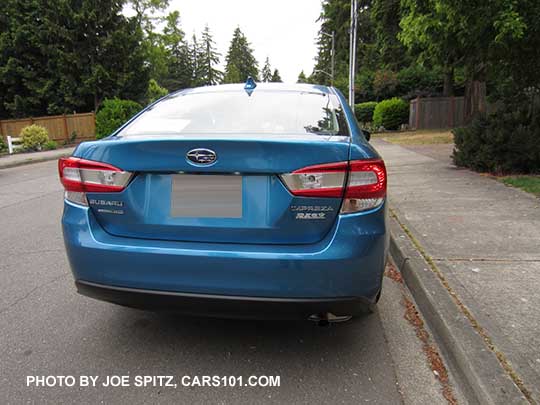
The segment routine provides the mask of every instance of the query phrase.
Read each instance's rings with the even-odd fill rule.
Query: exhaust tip
[[[337,316],[331,313],[322,313],[320,314],[314,314],[309,316],[308,320],[316,322],[318,326],[322,327],[326,327],[333,323],[337,323],[346,322],[350,320],[353,316]]]

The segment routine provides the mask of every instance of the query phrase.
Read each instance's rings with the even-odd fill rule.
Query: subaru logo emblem
[[[186,156],[189,161],[197,165],[209,165],[215,162],[217,158],[217,156],[215,152],[211,150],[202,148],[196,148],[198,149],[193,149],[188,152]]]

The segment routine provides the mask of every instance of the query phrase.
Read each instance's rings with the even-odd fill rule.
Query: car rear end
[[[351,315],[374,303],[380,291],[388,241],[385,221],[386,173],[383,162],[362,136],[342,96],[332,89],[312,86],[259,85],[254,91],[247,92],[239,85],[202,88],[176,93],[151,106],[107,139],[80,144],[72,156],[59,162],[60,176],[66,190],[63,223],[65,246],[79,292],[100,299],[138,308],[174,310],[190,314],[242,317],[306,318],[315,314]]]

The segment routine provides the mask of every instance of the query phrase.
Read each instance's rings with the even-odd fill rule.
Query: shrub
[[[48,132],[44,127],[34,124],[33,125],[27,126],[22,129],[20,136],[22,139],[22,146],[25,150],[29,150],[36,151],[42,150],[43,146],[49,141]]]
[[[371,123],[373,119],[373,115],[377,102],[372,101],[370,102],[366,102],[355,105],[355,113],[357,120],[361,123]]]
[[[43,145],[43,149],[46,150],[52,150],[57,149],[58,146],[57,142],[53,140],[49,140]]]
[[[454,129],[454,137],[455,147],[452,157],[457,166],[467,167],[476,171],[500,174],[521,173],[540,173],[540,116],[533,121],[528,118],[528,112],[518,110],[476,119],[467,127]]]
[[[133,101],[115,98],[115,99],[105,99],[96,116],[96,138],[99,139],[110,135],[130,118],[142,109],[141,105]]]
[[[409,113],[409,106],[407,102],[399,98],[393,98],[391,99],[383,100],[376,105],[373,115],[373,123],[376,129],[377,128],[383,127],[388,130],[395,130],[399,128],[401,124],[405,124],[408,123]]]
[[[0,153],[3,152],[4,152],[8,149],[7,146],[7,145],[3,139],[4,138],[0,138]]]
[[[156,80],[152,79],[149,80],[147,92],[146,95],[148,105],[149,104],[163,97],[168,94],[168,90],[167,89],[162,87],[158,84]]]
[[[74,143],[76,140],[78,136],[77,132],[73,130],[71,134],[68,142],[70,143]]]
[[[375,71],[373,81],[373,89],[375,93],[378,97],[388,97],[392,95],[396,94],[396,89],[398,85],[397,73],[394,72],[388,69],[383,69]]]

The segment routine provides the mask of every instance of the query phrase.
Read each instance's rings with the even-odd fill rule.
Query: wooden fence
[[[94,112],[76,114],[26,118],[20,119],[0,120],[0,136],[6,140],[8,135],[14,137],[18,137],[22,129],[29,125],[36,124],[46,128],[50,139],[57,141],[59,143],[77,143],[95,138],[95,116]]]
[[[409,127],[412,129],[435,129],[452,128],[461,126],[465,123],[464,104],[464,97],[442,97],[440,98],[417,98],[410,101]]]

